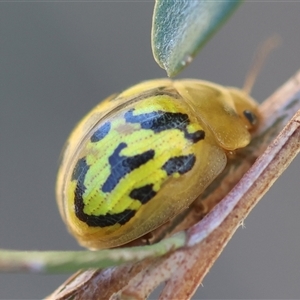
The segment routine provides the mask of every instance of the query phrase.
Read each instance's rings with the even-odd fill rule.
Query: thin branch
[[[121,249],[93,251],[44,251],[46,252],[38,251],[22,251],[0,250],[0,270],[4,272],[22,272],[45,273],[54,273],[73,272],[80,269],[97,268],[105,268],[111,266],[115,266],[126,263],[140,261],[147,258],[161,256],[167,253],[183,246],[186,242],[186,235],[183,231],[167,239],[156,245]]]

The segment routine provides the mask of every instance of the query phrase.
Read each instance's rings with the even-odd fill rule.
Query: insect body
[[[131,241],[153,230],[169,220],[191,204],[217,176],[224,168],[227,162],[227,152],[244,147],[250,142],[251,136],[249,132],[256,125],[257,113],[257,105],[252,99],[240,90],[220,86],[212,83],[196,80],[185,80],[173,81],[165,79],[144,82],[129,89],[118,95],[113,95],[94,108],[77,126],[69,138],[67,143],[58,175],[57,186],[57,198],[61,214],[70,231],[82,245],[92,249],[115,247]]]

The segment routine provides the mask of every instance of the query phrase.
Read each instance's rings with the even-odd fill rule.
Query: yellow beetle
[[[250,131],[255,128],[258,118],[257,104],[244,91],[199,80],[179,80],[159,79],[144,82],[134,86],[117,95],[113,95],[98,105],[79,123],[70,136],[66,145],[58,175],[56,192],[60,212],[71,233],[75,236],[80,244],[91,249],[99,249],[120,246],[140,237],[160,226],[188,207],[223,170],[227,162],[227,153],[248,145],[251,139]]]

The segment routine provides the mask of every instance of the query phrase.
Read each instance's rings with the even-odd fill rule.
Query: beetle
[[[57,201],[61,215],[69,230],[82,246],[94,249],[117,247],[136,239],[164,224],[189,206],[222,171],[227,163],[227,156],[235,150],[247,146],[251,140],[251,132],[256,128],[259,118],[256,102],[244,91],[230,87],[226,87],[206,81],[189,79],[181,80],[158,79],[143,82],[132,87],[117,95],[113,95],[102,102],[83,118],[71,134],[66,144],[59,169],[56,188]]]

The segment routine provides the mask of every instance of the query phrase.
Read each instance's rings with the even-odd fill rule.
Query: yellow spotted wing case
[[[197,80],[185,80],[173,81],[165,79],[144,82],[130,88],[118,95],[113,95],[94,108],[77,126],[70,136],[65,147],[58,175],[56,192],[60,212],[71,233],[76,237],[80,244],[91,249],[98,249],[114,247],[127,243],[151,231],[168,221],[192,203],[216,177],[224,168],[227,162],[226,152],[244,147],[250,142],[251,136],[249,132],[257,123],[257,104],[239,89],[227,88],[208,82]]]

